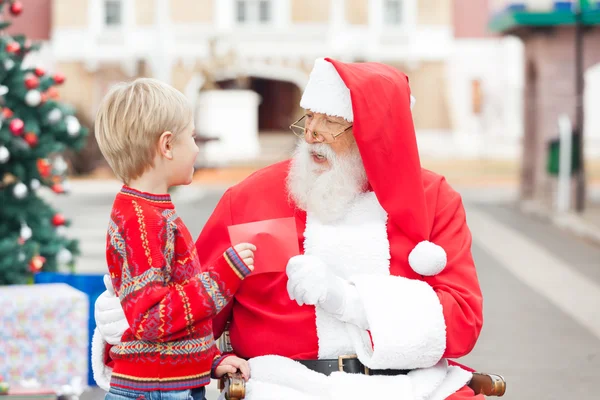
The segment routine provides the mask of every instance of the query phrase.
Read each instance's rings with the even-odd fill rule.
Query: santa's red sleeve
[[[232,225],[231,206],[231,190],[227,190],[221,198],[211,216],[206,223],[201,233],[196,242],[197,251],[201,265],[203,269],[209,266],[212,260],[216,259],[220,253],[219,249],[227,248],[231,246],[228,231],[228,226]],[[224,331],[232,310],[233,301],[230,301],[213,319],[213,333],[215,338],[219,338]]]
[[[369,327],[369,332],[347,323],[348,329],[360,360],[372,369],[410,369],[431,367],[444,357],[459,357],[465,355],[474,347],[482,326],[482,296],[471,252],[471,234],[466,223],[465,213],[460,196],[443,179],[439,187],[430,241],[443,248],[448,256],[445,268],[436,275],[414,279],[398,276],[372,275],[356,275],[352,280],[364,305]]]

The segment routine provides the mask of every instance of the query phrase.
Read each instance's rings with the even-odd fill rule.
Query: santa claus
[[[376,63],[349,64],[329,59],[317,59],[300,104],[307,114],[291,127],[301,137],[292,160],[263,168],[226,192],[196,242],[202,263],[207,263],[229,246],[228,225],[294,216],[302,254],[289,260],[286,271],[253,275],[246,279],[232,301],[214,320],[214,335],[219,338],[228,322],[231,344],[236,354],[250,360],[252,378],[247,385],[247,400],[396,398],[406,400],[483,399],[465,386],[472,374],[447,360],[466,355],[474,347],[482,327],[482,297],[471,253],[471,237],[460,195],[439,175],[421,168],[411,112],[412,98],[407,77],[392,67]],[[118,341],[127,324],[114,297],[104,294],[96,303],[96,318],[104,339]],[[97,376],[110,371],[101,363],[96,363]]]

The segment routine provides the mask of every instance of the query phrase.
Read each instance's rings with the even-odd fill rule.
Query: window
[[[399,25],[402,23],[403,15],[402,9],[403,7],[403,0],[384,0],[384,21],[386,25]]]
[[[271,22],[271,0],[236,0],[236,19],[239,24],[255,23],[259,23],[261,24]]]
[[[105,18],[105,25],[109,27],[119,27],[122,23],[122,4],[121,0],[104,0]]]

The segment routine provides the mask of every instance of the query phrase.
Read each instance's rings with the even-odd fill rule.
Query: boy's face
[[[184,185],[191,184],[194,171],[194,167],[199,151],[196,141],[195,127],[192,120],[187,128],[174,138],[172,145],[173,158],[169,164],[170,186]]]

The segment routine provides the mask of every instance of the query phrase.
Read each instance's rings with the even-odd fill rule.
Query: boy
[[[110,387],[105,399],[205,399],[205,388],[212,376],[217,378],[239,368],[248,379],[249,367],[246,361],[233,356],[223,358],[216,347],[212,332],[212,319],[231,299],[243,280],[253,269],[254,245],[243,243],[228,249],[208,268],[201,268],[192,236],[176,213],[168,191],[169,187],[191,184],[198,149],[195,140],[192,110],[184,96],[172,87],[154,79],[141,78],[129,83],[115,85],[104,98],[96,117],[95,133],[99,148],[116,175],[124,184],[113,204],[107,236],[107,260],[112,284],[121,302],[130,327],[123,335],[120,343],[110,348],[110,357],[114,362]]]

